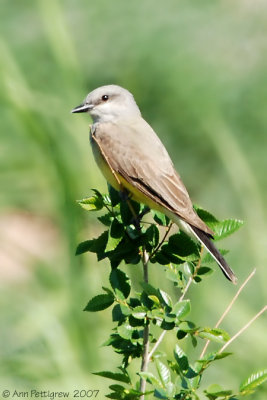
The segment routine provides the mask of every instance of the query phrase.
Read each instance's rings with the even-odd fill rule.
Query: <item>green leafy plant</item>
[[[111,392],[105,396],[112,399],[143,399],[152,396],[161,399],[198,399],[201,392],[210,400],[221,399],[233,399],[250,394],[267,379],[267,369],[253,374],[242,383],[238,391],[227,390],[215,383],[203,391],[201,387],[202,377],[207,369],[216,362],[231,355],[226,349],[230,343],[260,315],[265,311],[265,307],[244,327],[231,338],[229,334],[219,326],[243,288],[253,275],[254,270],[242,285],[215,327],[200,326],[189,319],[191,308],[191,301],[185,297],[192,282],[198,284],[212,272],[213,260],[209,254],[203,255],[203,249],[183,232],[172,233],[172,222],[164,215],[127,199],[122,200],[118,192],[110,187],[108,195],[103,195],[96,190],[92,196],[77,202],[86,210],[102,212],[98,219],[105,229],[98,238],[84,241],[77,246],[77,254],[88,252],[95,253],[98,261],[108,258],[111,268],[109,279],[110,287],[103,287],[103,292],[90,300],[84,311],[97,312],[112,306],[112,317],[115,327],[104,345],[113,347],[114,351],[123,357],[117,372],[107,371],[95,372],[95,374],[118,382],[110,386]],[[203,209],[196,207],[197,213],[215,233],[215,240],[221,240],[242,227],[242,221],[231,219],[220,221]],[[148,267],[150,263],[164,266],[166,279],[181,291],[180,298],[175,300],[166,292],[154,286],[149,282]],[[142,264],[144,278],[140,285],[140,292],[133,292],[131,280],[121,268],[122,264]],[[171,332],[175,332],[177,340],[171,357],[167,357],[158,350],[163,338]],[[201,346],[206,341],[201,354],[197,359],[192,361],[189,356],[183,349],[183,341],[186,337],[191,339],[193,347]],[[141,368],[133,374],[129,374],[129,366],[134,359],[140,359]],[[210,341],[218,343],[220,348],[216,351],[206,354],[206,350]]]

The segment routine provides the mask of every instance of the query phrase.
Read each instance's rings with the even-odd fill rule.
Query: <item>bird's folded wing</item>
[[[207,233],[212,235],[212,232],[197,215],[194,210],[187,191],[179,175],[175,170],[172,162],[165,148],[158,137],[151,128],[141,117],[139,123],[128,124],[117,124],[111,123],[99,124],[96,128],[94,134],[96,142],[99,147],[101,152],[115,172],[122,176],[126,181],[152,200],[163,207],[176,214],[186,222],[193,225]]]

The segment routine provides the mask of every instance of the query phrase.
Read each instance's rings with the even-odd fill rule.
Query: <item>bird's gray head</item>
[[[110,122],[115,121],[121,118],[132,118],[141,115],[140,111],[136,103],[132,94],[127,90],[119,86],[115,85],[107,85],[98,88],[89,93],[84,101],[80,106],[76,107],[72,110],[72,113],[89,112],[94,122]]]

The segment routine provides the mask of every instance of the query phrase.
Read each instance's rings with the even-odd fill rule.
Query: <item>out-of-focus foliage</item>
[[[99,369],[105,359],[109,369],[118,364],[115,356],[109,357],[105,349],[99,351],[97,344],[104,342],[111,327],[105,311],[92,320],[81,310],[88,298],[95,295],[108,275],[105,263],[99,265],[91,256],[75,257],[75,247],[85,235],[99,237],[97,225],[91,217],[84,218],[75,201],[85,196],[91,186],[106,191],[105,183],[94,163],[88,143],[89,117],[70,115],[69,110],[79,104],[89,91],[103,84],[116,83],[129,89],[134,94],[143,114],[165,143],[194,201],[223,218],[230,215],[244,220],[245,224],[239,234],[224,243],[232,250],[228,260],[242,282],[254,266],[258,273],[228,317],[226,329],[231,335],[233,326],[242,326],[266,300],[266,246],[267,222],[265,205],[267,198],[266,174],[267,122],[266,104],[267,30],[267,6],[265,1],[182,1],[170,0],[164,3],[150,0],[124,1],[39,0],[35,1],[2,0],[0,22],[0,90],[1,136],[0,159],[0,220],[1,232],[0,255],[1,289],[0,293],[1,311],[1,387],[23,390],[32,388],[66,390],[75,388],[99,389],[102,396],[107,385],[104,379],[89,373]],[[237,376],[242,380],[248,376],[247,365],[253,370],[263,367],[266,360],[264,318],[260,318],[232,348],[239,362],[226,361],[216,376],[207,374],[207,383],[220,380],[222,386],[233,386]],[[234,288],[226,283],[218,271],[194,290],[196,320],[200,314],[211,327],[232,296]],[[126,271],[138,282],[141,278],[138,266]],[[157,287],[162,278],[161,271],[153,271],[153,285]],[[253,398],[263,400],[267,395],[259,391]]]

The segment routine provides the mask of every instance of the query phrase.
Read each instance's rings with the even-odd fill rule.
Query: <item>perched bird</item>
[[[236,283],[236,276],[220,253],[212,242],[213,234],[212,230],[202,221],[193,208],[189,195],[179,175],[176,171],[172,161],[166,149],[159,138],[149,124],[144,120],[132,94],[128,90],[116,85],[106,85],[98,88],[89,93],[83,103],[72,110],[72,113],[88,112],[94,120],[90,130],[90,139],[95,160],[107,181],[118,191],[127,191],[135,201],[140,202],[151,208],[162,212],[166,215],[184,231],[192,237],[197,238],[217,262],[225,276],[232,282]]]

